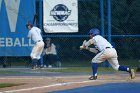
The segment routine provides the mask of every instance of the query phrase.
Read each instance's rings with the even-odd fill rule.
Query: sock
[[[128,73],[129,69],[130,68],[123,66],[119,66],[119,70],[122,71],[127,71]]]
[[[42,66],[43,66],[44,62],[43,64],[43,56],[41,54],[41,58],[39,60],[39,65]]]
[[[92,63],[92,66],[93,76],[97,76],[97,74],[98,64],[96,63]]]
[[[43,58],[40,58],[38,61],[38,65],[41,67],[43,67]]]
[[[38,62],[38,59],[33,59],[33,65],[36,66]]]

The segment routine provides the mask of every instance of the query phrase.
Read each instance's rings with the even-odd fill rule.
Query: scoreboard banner
[[[43,23],[44,31],[47,33],[65,33],[78,32],[78,5],[77,0],[43,0]]]
[[[32,42],[27,40],[27,35],[28,31],[26,27],[25,26],[28,20],[32,20],[34,16],[35,12],[35,0],[0,0],[0,33],[0,56],[29,56],[31,51],[32,46],[33,46]]]

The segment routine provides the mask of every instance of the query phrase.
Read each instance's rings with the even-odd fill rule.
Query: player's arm
[[[93,40],[91,39],[85,43],[84,46],[87,47],[88,47],[93,44]]]
[[[89,51],[93,53],[97,53],[99,51],[95,48],[88,48]]]
[[[88,41],[84,40],[83,44],[82,45],[81,47],[80,45],[80,49],[85,49],[89,50],[89,46],[93,44],[92,39],[91,39]]]
[[[30,38],[31,40],[31,33],[29,32],[27,37],[29,41]]]

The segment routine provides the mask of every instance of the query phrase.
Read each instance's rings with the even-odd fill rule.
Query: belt
[[[40,40],[36,41],[38,42],[42,41]]]
[[[112,48],[110,47],[105,47],[105,49]]]
[[[34,43],[40,42],[42,41],[40,40],[39,40]]]

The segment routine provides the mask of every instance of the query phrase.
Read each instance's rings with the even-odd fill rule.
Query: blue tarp
[[[27,21],[32,20],[35,14],[36,9],[35,8],[35,1],[37,0],[0,0],[0,56],[29,56],[31,51],[32,43],[33,42],[28,42],[27,37],[28,30],[27,29],[25,26],[27,22]]]

